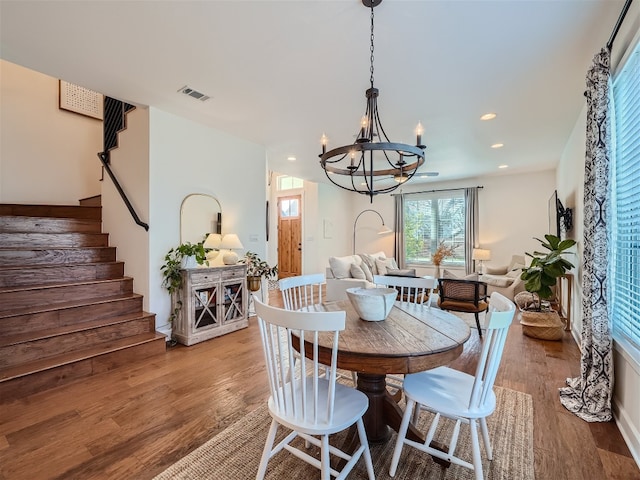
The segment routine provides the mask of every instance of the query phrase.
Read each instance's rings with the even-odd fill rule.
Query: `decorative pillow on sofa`
[[[386,275],[389,276],[412,277],[416,277],[416,269],[395,269],[387,268],[387,272]]]
[[[386,257],[384,252],[380,251],[373,254],[361,253],[357,255],[362,259],[362,263],[366,264],[369,268],[369,269],[373,276],[379,274],[377,268],[376,263],[375,263],[377,259],[385,259]]]
[[[359,266],[363,270],[365,277],[365,279],[369,282],[373,282],[373,275],[368,265],[363,261]]]
[[[365,273],[362,268],[354,263],[350,265],[350,273],[352,278],[357,279],[366,280],[366,276]]]
[[[394,258],[383,259],[376,259],[375,264],[377,269],[378,275],[387,275],[387,269],[398,270],[398,266]]]
[[[355,255],[349,255],[351,256],[337,257],[329,257],[329,264],[332,272],[335,278],[339,279],[344,278],[351,278],[351,274],[350,270],[351,264],[355,264],[359,266],[362,262],[362,260],[359,256]]]
[[[507,276],[491,275],[482,275],[480,280],[490,285],[497,287],[502,287],[502,288],[510,286],[515,279]]]
[[[463,277],[460,277],[453,273],[445,269],[444,269],[442,273],[442,277],[440,278],[449,279],[458,279],[458,278],[466,280],[471,280],[475,281],[479,280],[479,276],[478,273],[472,273]]]

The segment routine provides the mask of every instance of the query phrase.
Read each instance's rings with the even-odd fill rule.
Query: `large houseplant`
[[[268,265],[268,263],[260,258],[256,253],[248,251],[245,255],[244,262],[247,266],[247,282],[249,290],[254,291],[254,292],[260,290],[260,287],[262,278],[268,279],[276,276],[278,271],[277,265],[272,267]]]
[[[520,323],[523,327],[523,333],[528,336],[546,340],[560,340],[563,336],[564,324],[557,312],[552,309],[548,300],[552,299],[554,295],[554,289],[558,278],[564,275],[574,265],[563,257],[567,250],[575,245],[575,241],[570,239],[562,240],[558,237],[553,235],[545,235],[545,241],[536,238],[548,252],[535,251],[526,255],[532,258],[530,266],[524,268],[521,276],[526,292],[520,292],[514,299],[522,311]]]
[[[195,259],[196,264],[201,265],[206,262],[206,253],[202,242],[194,244],[187,242],[170,249],[164,258],[164,262],[161,268],[163,278],[162,282],[162,286],[166,288],[171,298],[175,300],[173,310],[170,315],[168,321],[171,323],[176,317],[182,306],[182,303],[177,296],[173,296],[182,288],[182,280],[181,269],[185,268],[185,260],[192,257]]]
[[[552,298],[554,294],[553,286],[554,288],[558,278],[562,276],[569,270],[575,266],[563,257],[567,250],[577,243],[571,239],[560,240],[559,237],[552,235],[545,235],[545,241],[536,238],[548,252],[541,252],[537,251],[525,254],[532,258],[530,266],[522,269],[521,279],[524,281],[525,290],[530,293],[531,301],[526,309],[539,311],[544,308],[544,304],[543,300],[548,300]]]

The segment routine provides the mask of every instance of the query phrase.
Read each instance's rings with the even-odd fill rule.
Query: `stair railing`
[[[142,227],[147,231],[149,230],[149,225],[141,221],[132,205],[110,167],[110,151],[118,146],[118,132],[126,128],[125,124],[125,120],[127,112],[135,108],[133,105],[105,96],[104,101],[104,116],[103,125],[104,151],[97,154],[102,164],[104,170],[106,170],[114,185],[129,211],[136,224]]]

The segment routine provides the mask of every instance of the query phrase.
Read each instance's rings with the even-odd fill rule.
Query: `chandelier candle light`
[[[356,141],[352,144],[335,148],[327,151],[328,138],[324,133],[321,138],[322,150],[320,164],[330,181],[340,188],[369,196],[372,203],[374,195],[393,191],[412,177],[425,162],[425,147],[422,143],[423,126],[419,123],[416,129],[416,145],[391,142],[382,126],[377,105],[379,90],[374,87],[374,7],[380,4],[382,0],[362,0],[363,5],[371,9],[370,81],[371,87],[366,90],[367,104],[365,114],[362,118]]]

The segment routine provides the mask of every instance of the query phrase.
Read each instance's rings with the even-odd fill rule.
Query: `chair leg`
[[[493,460],[492,453],[492,449],[487,427],[486,418],[482,418],[478,421],[480,421],[481,432],[482,432],[485,450],[488,460]]]
[[[477,423],[475,419],[469,419],[469,424],[471,436],[472,448],[472,453],[475,476],[475,480],[484,480],[482,468],[482,462],[479,443],[478,433],[477,429],[478,427]]]
[[[408,428],[410,418],[412,417],[412,412],[416,402],[413,399],[407,398],[407,402],[405,410],[398,433],[397,438],[389,471],[389,476],[394,477],[398,466],[400,456],[403,448],[404,442]]]
[[[475,318],[478,331],[479,335],[479,337],[482,337],[482,331],[479,320],[479,313],[477,312],[475,312]]]
[[[329,437],[328,435],[322,435],[321,442],[321,480],[330,480],[330,471],[331,467],[330,462]]]
[[[274,442],[278,427],[277,421],[273,420],[272,421],[263,452],[258,471],[256,475],[256,480],[263,480],[266,472],[267,467],[271,454]]]
[[[365,464],[367,469],[369,480],[375,480],[375,477],[372,460],[365,429],[364,424],[361,417],[357,422],[357,427],[361,444],[365,447],[363,451],[363,455],[365,460]]]

